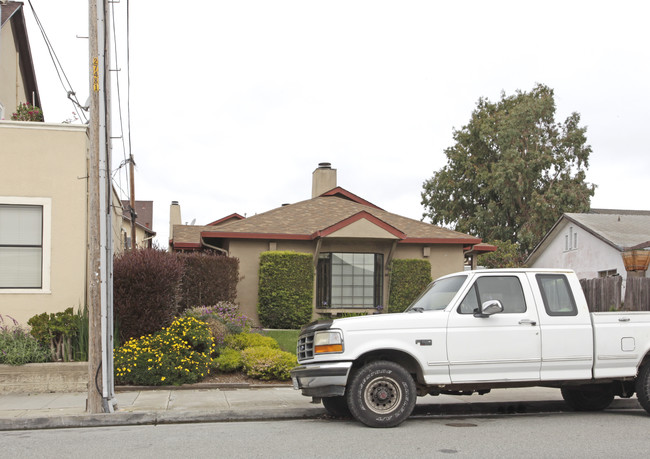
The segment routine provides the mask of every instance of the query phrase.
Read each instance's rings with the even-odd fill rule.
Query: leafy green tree
[[[478,256],[477,263],[481,266],[492,269],[497,268],[515,268],[523,266],[523,260],[518,244],[508,241],[503,241],[495,240],[488,243],[495,246],[498,248],[495,252],[490,252]]]
[[[456,230],[476,235],[485,240],[497,240],[517,242],[524,254],[531,250],[563,212],[583,212],[588,210],[595,187],[584,180],[592,147],[586,144],[586,127],[579,126],[580,114],[572,113],[563,123],[555,121],[555,104],[553,90],[539,83],[529,92],[518,91],[512,96],[501,95],[501,100],[495,103],[483,98],[479,100],[468,124],[453,132],[455,144],[445,150],[447,164],[423,184],[422,203],[425,208],[425,217],[429,217],[433,223],[446,225]]]

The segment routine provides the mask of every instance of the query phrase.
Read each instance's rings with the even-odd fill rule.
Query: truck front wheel
[[[607,384],[602,385],[591,385],[571,387],[571,386],[561,387],[561,393],[566,403],[572,408],[577,411],[600,411],[605,409],[612,403],[614,396],[611,385]]]
[[[637,377],[636,382],[636,387],[637,397],[639,402],[646,412],[650,413],[650,362],[642,366]]]
[[[398,425],[410,416],[415,405],[417,397],[415,383],[410,374],[399,364],[388,361],[376,361],[360,368],[353,376],[347,392],[348,406],[352,414],[357,420],[370,427],[393,427]]]
[[[345,396],[335,396],[333,397],[328,397],[322,398],[322,402],[326,410],[331,416],[336,417],[348,417],[351,415],[350,410],[348,406],[347,401]]]

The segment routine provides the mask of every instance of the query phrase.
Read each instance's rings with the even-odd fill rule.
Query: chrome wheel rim
[[[365,404],[369,409],[378,414],[387,414],[393,411],[399,406],[402,399],[402,391],[398,383],[394,379],[381,376],[374,379],[367,384],[364,393]]]

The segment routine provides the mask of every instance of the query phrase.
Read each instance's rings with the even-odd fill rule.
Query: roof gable
[[[23,9],[23,3],[10,1],[9,2],[0,4],[0,28],[3,27],[10,21],[12,26],[16,43],[22,73],[24,81],[25,92],[28,94],[33,94],[33,100],[24,101],[32,103],[37,107],[42,108],[29,42]]]
[[[352,237],[373,238],[396,239],[404,239],[407,235],[371,214],[365,211],[360,212],[337,223],[317,233],[321,237]]]

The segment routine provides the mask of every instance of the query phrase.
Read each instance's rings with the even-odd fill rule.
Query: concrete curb
[[[175,412],[167,411],[121,412],[106,414],[78,415],[23,418],[10,418],[0,419],[0,431],[12,431],[42,429],[82,428],[146,425],[223,422],[240,422],[282,420],[311,419],[328,416],[321,405],[307,408],[275,408],[211,411],[195,411]],[[417,419],[450,416],[468,416],[555,413],[573,411],[562,401],[534,401],[514,402],[488,402],[417,405],[411,417]],[[607,411],[618,410],[636,410],[641,409],[637,399],[616,399]]]
[[[218,422],[235,422],[306,419],[315,418],[326,413],[321,405],[313,408],[266,409],[252,410],[227,410],[216,412],[178,412],[160,411],[138,412],[121,412],[100,414],[20,418],[0,419],[0,431],[8,431],[46,429],[79,428],[128,426]]]

